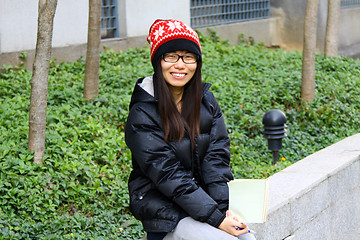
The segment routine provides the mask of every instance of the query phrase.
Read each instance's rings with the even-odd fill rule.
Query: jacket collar
[[[151,88],[148,86],[149,84],[148,80],[145,81],[143,85],[143,80],[146,78],[139,78],[135,85],[134,91],[133,91],[129,107],[130,110],[134,104],[138,102],[154,102],[156,101],[153,95],[151,95]],[[145,89],[140,85],[146,86],[146,89]]]

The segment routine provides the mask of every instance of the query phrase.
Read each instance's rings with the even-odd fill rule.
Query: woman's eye
[[[187,60],[194,60],[195,58],[195,56],[190,55],[186,55],[183,57]]]

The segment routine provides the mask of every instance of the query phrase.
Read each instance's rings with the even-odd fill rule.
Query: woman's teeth
[[[173,73],[171,74],[176,77],[181,77],[185,76],[185,74]]]

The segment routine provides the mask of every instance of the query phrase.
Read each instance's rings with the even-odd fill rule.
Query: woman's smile
[[[172,76],[177,79],[183,79],[186,75],[186,73],[171,73]]]

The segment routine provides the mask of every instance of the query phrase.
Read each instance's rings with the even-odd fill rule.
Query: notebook
[[[236,179],[228,182],[229,190],[229,210],[231,210],[235,216],[237,216],[241,222],[248,223],[262,223],[266,221],[267,204],[268,200],[269,185],[267,179]]]

